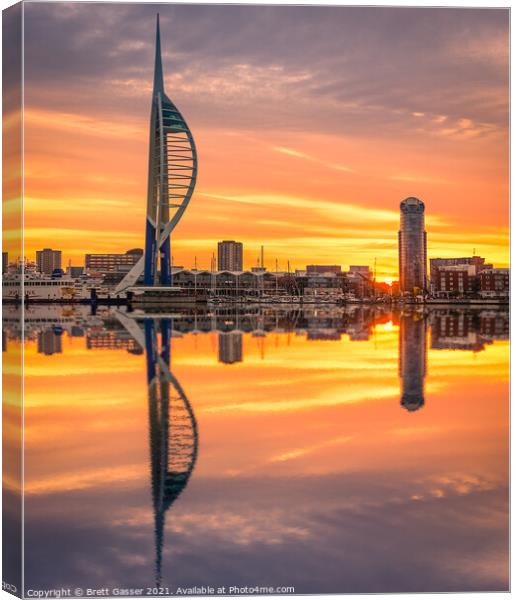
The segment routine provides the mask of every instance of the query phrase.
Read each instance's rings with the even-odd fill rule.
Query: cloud
[[[376,222],[381,222],[394,223],[399,221],[399,214],[398,210],[392,210],[371,208],[354,204],[335,202],[313,198],[275,194],[264,194],[258,195],[248,194],[226,195],[204,192],[202,195],[210,198],[228,200],[232,202],[262,206],[266,205],[282,207],[290,207],[300,209],[305,209],[327,215],[332,214],[332,220],[367,219],[369,223]]]
[[[398,8],[160,5],[165,73],[174,98],[199,123],[213,126],[222,120],[229,126],[243,128],[259,123],[260,127],[341,132],[373,131],[377,136],[410,134],[413,126],[406,120],[408,116],[447,115],[452,119],[469,118],[496,128],[505,127],[508,113],[508,11],[499,10]],[[155,5],[86,5],[70,3],[65,11],[60,5],[30,3],[26,8],[26,106],[51,104],[65,110],[94,107],[107,113],[130,114],[147,107],[152,76]],[[113,110],[112,95],[119,97],[119,105]]]
[[[333,163],[329,163],[304,153],[291,149],[283,147],[276,146],[272,148],[278,152],[290,156],[300,158],[334,169],[347,172],[353,172],[353,169],[344,165],[341,165]]]
[[[311,157],[306,154],[290,149],[282,147],[274,147],[273,149],[278,152],[291,156],[308,159],[308,160],[312,160],[312,157]]]
[[[295,477],[274,476],[270,469],[283,467],[277,462],[255,477],[194,474],[186,491],[168,511],[163,549],[163,583],[170,587],[192,585],[207,581],[212,585],[284,585],[286,576],[299,593],[418,592],[504,590],[508,585],[508,523],[507,488],[505,482],[489,481],[469,472],[450,476],[425,463],[429,476],[420,478],[421,469],[404,471],[378,469],[365,473],[301,474]],[[148,476],[136,481],[89,488],[44,497],[28,496],[26,507],[27,586],[44,590],[68,582],[85,587],[148,585],[154,573],[156,553]],[[442,498],[432,494],[431,489],[443,489]]]

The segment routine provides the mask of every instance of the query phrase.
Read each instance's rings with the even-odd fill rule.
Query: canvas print
[[[509,165],[509,9],[80,2],[24,2],[3,12],[3,457],[3,590],[24,598],[272,595],[507,591],[509,587]]]

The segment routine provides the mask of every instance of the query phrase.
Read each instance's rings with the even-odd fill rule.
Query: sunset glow
[[[309,8],[314,37],[305,41],[302,17],[287,7],[160,6],[160,10],[167,91],[184,114],[194,134],[199,154],[199,179],[189,208],[173,235],[172,250],[175,265],[208,267],[218,239],[236,239],[244,242],[244,266],[255,266],[262,243],[267,266],[302,268],[310,263],[373,265],[376,257],[378,280],[397,280],[397,237],[400,200],[413,194],[425,201],[429,257],[472,256],[473,250],[498,266],[508,266],[508,19],[503,10]],[[25,177],[25,255],[32,260],[37,249],[50,246],[63,250],[63,264],[83,264],[85,252],[121,252],[143,245],[147,176],[148,123],[152,80],[153,31],[156,6],[87,5],[71,4],[26,4]]]
[[[399,469],[406,444],[416,443],[424,454],[428,472],[442,469],[441,448],[446,447],[455,462],[446,464],[447,472],[469,474],[459,448],[469,448],[468,464],[491,481],[503,480],[507,465],[499,458],[507,443],[507,421],[508,341],[497,342],[476,355],[472,366],[472,352],[429,350],[429,375],[426,386],[427,404],[411,427],[400,404],[400,382],[397,374],[398,352],[398,328],[390,323],[375,328],[374,337],[367,342],[355,342],[344,336],[340,342],[308,341],[302,335],[272,334],[263,339],[244,335],[243,362],[227,367],[217,361],[217,334],[188,335],[173,342],[174,372],[187,391],[203,435],[203,456],[195,474],[207,478],[216,473],[231,476],[275,470],[309,472],[391,468],[394,455]],[[35,343],[26,343],[26,445],[28,470],[25,489],[28,494],[52,493],[97,485],[102,481],[132,481],[148,476],[139,463],[147,455],[146,406],[143,356],[133,356],[124,350],[89,351],[83,339],[66,337],[60,357],[37,354]],[[90,449],[103,447],[96,465],[91,462]],[[85,440],[74,447],[73,455],[60,449],[71,448],[79,436]],[[488,445],[497,453],[474,453]],[[343,467],[340,446],[345,447],[348,457]],[[489,390],[491,402],[487,402],[480,390]],[[261,441],[251,446],[249,441],[259,436]],[[260,430],[269,432],[265,438],[257,434]],[[196,376],[201,367],[205,377]],[[230,448],[239,448],[238,457]]]

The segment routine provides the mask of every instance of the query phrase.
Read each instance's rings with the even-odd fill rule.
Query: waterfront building
[[[302,290],[305,299],[320,300],[336,300],[343,297],[343,278],[338,276],[334,273],[328,272],[324,274],[314,273],[310,274],[307,270],[307,276],[297,278],[299,288]]]
[[[480,272],[480,295],[485,298],[507,298],[509,294],[510,280],[510,270],[507,268],[495,268],[491,269],[487,269]]]
[[[319,274],[323,275],[331,273],[338,275],[342,273],[341,266],[337,265],[306,265],[306,272],[308,275]]]
[[[437,298],[446,298],[461,297],[473,294],[478,290],[478,279],[475,264],[458,264],[456,265],[443,266],[435,269],[432,274],[431,286],[432,294]]]
[[[60,250],[55,250],[48,248],[44,249],[36,252],[36,259],[37,271],[42,274],[51,275],[55,269],[61,269],[61,265],[62,253]]]
[[[427,285],[427,235],[425,229],[424,214],[425,206],[422,201],[414,197],[408,197],[400,203],[400,229],[398,235],[400,290],[402,294],[416,295],[426,291]]]
[[[351,265],[349,269],[349,273],[361,275],[367,279],[372,279],[373,275],[372,271],[371,271],[369,266],[365,265]]]
[[[8,252],[2,252],[2,274],[4,274],[8,272]]]
[[[219,271],[225,270],[232,271],[242,271],[243,267],[243,243],[231,240],[225,240],[218,243],[218,258],[217,265]]]
[[[368,266],[352,265],[349,270],[343,274],[343,286],[345,293],[349,294],[356,299],[363,299],[368,298],[374,295],[374,288],[373,275]]]
[[[105,273],[117,271],[124,266],[132,268],[140,260],[143,255],[143,250],[138,248],[129,250],[123,254],[110,253],[104,254],[85,254],[85,267],[86,271],[95,271]]]
[[[77,278],[81,277],[84,273],[84,267],[80,266],[75,266],[69,265],[66,270],[66,276],[70,278]]]
[[[471,257],[447,258],[432,258],[429,260],[430,266],[430,280],[431,284],[434,283],[437,274],[437,270],[442,267],[465,265],[474,265],[476,274],[485,269],[493,269],[493,264],[486,264],[485,258],[478,256],[473,256]]]

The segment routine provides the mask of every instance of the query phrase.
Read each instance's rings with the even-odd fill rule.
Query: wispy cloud
[[[273,149],[278,152],[291,156],[302,158],[309,160],[313,160],[313,158],[306,154],[295,150],[283,147],[279,147],[277,146],[273,148]]]
[[[24,115],[26,128],[31,126],[49,129],[67,131],[89,135],[97,137],[115,137],[137,139],[141,137],[144,130],[144,123],[119,116],[116,120],[96,117],[83,113],[60,112],[49,110],[30,109],[25,111]]]
[[[276,145],[273,149],[278,152],[290,156],[303,159],[315,163],[322,165],[329,168],[341,171],[350,172],[354,170],[347,166],[324,161],[315,157],[299,151],[288,148],[277,146]]]
[[[217,199],[218,198],[238,203],[248,204],[290,207],[321,213],[326,216],[331,214],[333,219],[349,221],[350,219],[365,220],[369,223],[378,221],[394,223],[399,221],[399,214],[398,210],[389,210],[377,208],[371,208],[357,204],[333,202],[316,198],[310,198],[299,196],[294,196],[275,194],[249,194],[225,195],[205,192],[201,195],[208,197]]]

